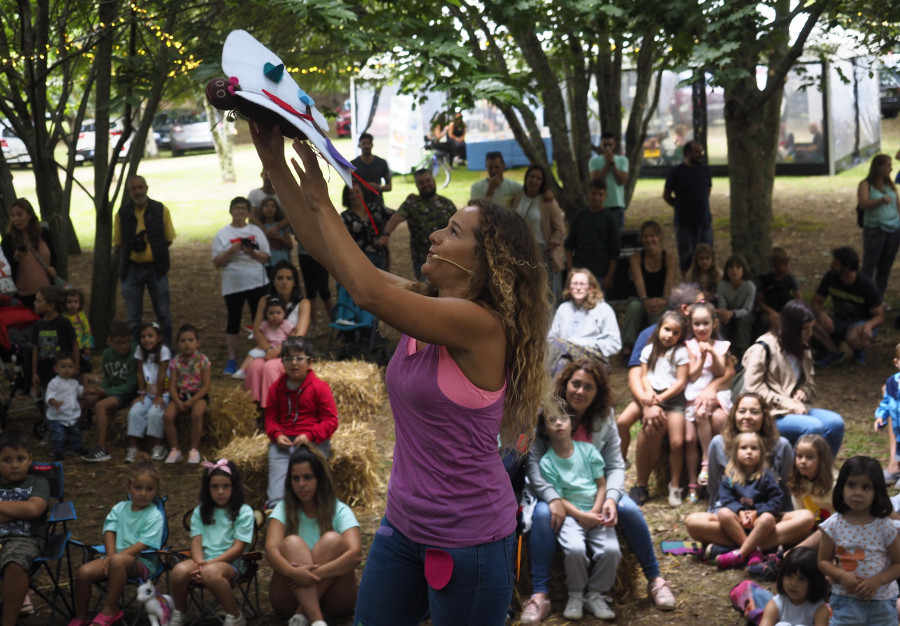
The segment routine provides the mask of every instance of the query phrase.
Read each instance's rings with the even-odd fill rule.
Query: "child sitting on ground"
[[[269,360],[279,357],[279,348],[294,330],[294,324],[289,321],[286,316],[286,305],[280,298],[272,297],[267,300],[264,315],[265,319],[260,323],[260,331],[261,337],[257,337],[258,347],[249,351],[248,355],[242,363],[240,367],[231,377],[242,380],[246,378],[246,370],[255,359],[262,358]]]
[[[886,483],[895,486],[895,482],[900,484],[900,454],[898,454],[898,441],[900,441],[900,342],[895,347],[893,366],[899,370],[888,377],[882,389],[883,397],[875,412],[875,431],[880,430],[887,426],[891,427],[887,430],[889,438],[889,458],[887,466],[884,471]]]
[[[180,327],[176,336],[178,353],[169,363],[169,391],[171,400],[164,414],[164,429],[171,450],[164,462],[170,464],[181,460],[183,456],[178,444],[178,436],[175,421],[180,415],[189,414],[191,422],[190,439],[190,446],[187,463],[195,464],[200,462],[199,446],[203,428],[203,419],[208,403],[208,395],[211,384],[211,364],[209,359],[198,350],[200,343],[198,330],[189,323]]]
[[[139,333],[139,344],[135,350],[134,357],[138,363],[138,396],[129,410],[127,430],[128,438],[128,448],[125,459],[126,464],[133,462],[138,450],[138,441],[148,435],[154,440],[150,459],[157,461],[165,458],[166,451],[163,441],[164,429],[163,418],[169,399],[167,371],[172,356],[170,349],[163,344],[164,339],[158,323],[152,322],[141,325]]]
[[[806,547],[796,547],[790,551],[780,565],[777,580],[778,594],[767,602],[758,626],[827,626],[830,618],[830,612],[825,600],[828,593],[828,583],[824,575],[819,571],[817,550]]]
[[[815,434],[807,434],[800,437],[795,444],[793,464],[788,479],[787,484],[795,510],[809,509],[815,515],[817,524],[825,520],[834,512],[833,503],[833,487],[834,483],[833,460],[832,450],[823,436]]]
[[[93,409],[96,417],[98,443],[96,449],[81,458],[88,462],[105,462],[111,460],[107,441],[108,425],[111,417],[119,410],[128,406],[136,396],[137,386],[137,361],[133,358],[134,348],[131,331],[126,322],[116,321],[110,325],[110,346],[103,352],[101,364],[102,378],[89,377],[82,400],[82,415]]]
[[[572,420],[566,413],[548,419],[545,415],[541,415],[538,427],[542,434],[548,437],[551,446],[541,459],[539,465],[541,473],[560,495],[566,516],[558,533],[558,542],[564,553],[568,599],[563,615],[566,619],[581,620],[584,606],[597,618],[608,620],[615,619],[615,614],[607,603],[611,599],[604,595],[613,587],[621,554],[614,526],[615,521],[607,519],[601,510],[606,497],[605,463],[601,455],[591,443],[572,440]]]
[[[269,389],[270,404],[265,410],[265,431],[270,439],[269,450],[269,476],[267,494],[267,509],[273,508],[284,496],[284,487],[290,458],[300,444],[305,443],[316,447],[327,459],[331,454],[330,438],[338,427],[338,416],[335,402],[329,385],[317,377],[310,366],[313,360],[312,347],[308,339],[301,337],[289,337],[281,346],[281,357],[286,372]]]
[[[83,309],[85,300],[83,293],[76,289],[70,289],[65,292],[65,312],[64,317],[70,321],[75,331],[80,351],[80,372],[85,373],[90,372],[92,368],[90,357],[95,344],[88,319]]]
[[[11,626],[16,624],[30,584],[29,574],[33,562],[41,553],[47,530],[47,513],[51,491],[45,478],[28,474],[32,459],[27,436],[18,430],[9,430],[0,434],[0,542],[2,546],[0,553],[0,591],[3,601],[0,623]]]
[[[762,560],[762,552],[758,547],[775,531],[776,517],[781,512],[783,494],[774,473],[767,467],[765,444],[758,432],[742,432],[734,437],[729,453],[729,462],[719,485],[718,500],[721,506],[716,515],[722,531],[739,548],[715,558],[719,569],[735,568],[745,564],[752,565]]]
[[[81,407],[78,400],[83,394],[84,389],[75,376],[76,367],[74,358],[69,352],[61,352],[56,355],[54,370],[56,375],[47,386],[45,396],[47,425],[55,461],[63,461],[65,449],[68,442],[68,449],[80,455],[87,453],[82,446],[82,440],[79,422],[81,417]]]
[[[53,285],[47,285],[38,290],[35,300],[35,312],[43,318],[32,326],[32,383],[36,389],[44,389],[54,376],[53,368],[57,353],[62,351],[72,353],[78,365],[79,355],[77,337],[72,324],[61,314],[65,306],[65,296],[63,290]]]
[[[756,302],[758,308],[762,314],[762,326],[766,329],[776,329],[780,320],[780,313],[785,304],[792,299],[803,299],[796,277],[790,273],[791,267],[791,257],[784,248],[775,246],[771,251],[768,260],[771,271],[760,276]]]

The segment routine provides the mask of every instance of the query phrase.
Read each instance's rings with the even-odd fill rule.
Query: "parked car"
[[[187,111],[181,110],[170,110],[168,111],[160,111],[154,116],[153,123],[154,138],[158,149],[170,149],[171,145],[171,130],[177,119],[187,113]]]
[[[170,145],[173,157],[182,156],[186,151],[197,150],[208,150],[216,148],[213,136],[213,129],[205,111],[198,112],[186,113],[177,118],[171,129]]]
[[[350,100],[346,100],[342,109],[338,112],[336,124],[336,133],[339,138],[347,137],[351,137],[351,105]]]
[[[897,116],[900,111],[900,71],[883,64],[879,67],[880,97],[880,103],[881,113],[884,118],[892,118]]]
[[[95,155],[96,129],[96,122],[92,119],[83,121],[76,143],[76,162],[94,161]],[[125,128],[121,120],[114,120],[109,123],[109,149],[112,150],[118,142],[120,137],[124,133]],[[118,158],[124,158],[128,153],[133,136],[132,133],[128,138],[120,150]]]
[[[0,146],[4,159],[8,165],[20,164],[23,165],[30,163],[31,161],[24,142],[19,138],[5,120],[0,123]]]

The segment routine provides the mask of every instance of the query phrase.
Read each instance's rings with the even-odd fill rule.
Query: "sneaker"
[[[676,508],[682,506],[682,496],[683,488],[677,487],[670,484],[668,487],[669,496],[668,494],[668,502],[671,507]]]
[[[107,462],[111,460],[111,455],[106,451],[99,447],[97,447],[91,452],[81,457],[83,461],[90,462]]]
[[[151,455],[151,459],[155,461],[159,461],[165,459],[166,455],[166,450],[165,446],[160,445],[156,445],[152,447]]]
[[[757,548],[757,549],[753,551],[747,559],[746,563],[748,567],[760,563],[763,559],[763,554],[761,550]]]
[[[182,460],[183,456],[180,450],[174,448],[170,450],[168,455],[163,462],[166,464],[172,464]]]
[[[229,359],[227,362],[222,374],[229,375],[233,375],[238,369],[238,365],[235,359]]]
[[[168,622],[167,621],[167,626],[183,626],[185,621],[184,614],[176,609],[172,609]]]
[[[708,476],[709,478],[708,469],[708,463],[701,463],[701,470],[698,477],[698,484],[705,487],[708,483]]]
[[[232,374],[232,378],[240,380],[244,380],[246,378],[246,374],[244,370],[242,369],[238,369],[237,371]]]
[[[649,498],[649,493],[647,488],[639,485],[635,485],[629,492],[629,496],[638,506],[642,506]]]
[[[659,576],[655,581],[648,582],[647,590],[649,595],[657,609],[667,611],[674,610],[676,606],[674,596],[666,581]]]
[[[580,620],[583,616],[584,595],[580,592],[569,592],[568,599],[563,615],[566,619],[573,620]]]
[[[615,614],[608,604],[611,598],[595,591],[589,591],[584,600],[584,605],[587,610],[597,618],[605,620],[611,620],[615,618]]]
[[[780,559],[777,554],[774,553],[765,555],[759,562],[747,566],[747,571],[751,578],[759,580],[772,582],[777,580]]]
[[[744,566],[744,559],[738,550],[733,550],[717,557],[716,558],[716,563],[719,569],[728,569],[740,567]]]
[[[861,365],[867,365],[867,357],[865,349],[857,351],[854,351],[853,356],[855,363]]]
[[[833,364],[839,364],[844,361],[845,357],[843,353],[836,351],[831,351],[819,360],[815,362],[815,367],[819,369],[824,369]]]
[[[537,599],[533,596],[524,603],[522,612],[520,618],[520,623],[524,626],[531,626],[538,625],[549,615],[551,607],[551,603],[549,599]]]
[[[224,626],[246,626],[247,624],[246,620],[242,614],[239,612],[237,616],[229,614],[225,615]]]
[[[126,452],[124,463],[133,463],[135,459],[138,449],[135,447],[129,447]]]
[[[716,562],[718,557],[732,551],[732,548],[723,546],[718,544],[711,543],[706,545],[703,555],[702,560],[707,563]]]
[[[317,620],[314,622],[312,622],[311,626],[327,626],[327,623],[323,620]]]
[[[196,464],[200,463],[201,458],[198,449],[192,448],[189,452],[186,462],[190,464]]]
[[[294,614],[288,622],[288,626],[310,626],[310,622],[306,616],[301,614]]]

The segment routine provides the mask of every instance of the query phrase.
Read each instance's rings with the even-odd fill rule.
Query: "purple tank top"
[[[386,515],[393,525],[414,542],[448,548],[468,547],[501,539],[515,531],[517,506],[510,481],[499,456],[497,439],[502,419],[505,394],[490,405],[480,408],[465,408],[449,400],[438,387],[439,346],[430,345],[412,354],[405,353],[409,337],[403,335],[386,371],[386,383],[395,424],[395,442],[393,464],[387,496]]]

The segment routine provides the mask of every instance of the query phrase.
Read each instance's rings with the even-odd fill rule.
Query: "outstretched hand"
[[[281,133],[279,126],[268,128],[255,122],[250,119],[249,126],[252,140],[265,170],[284,164],[284,139]]]
[[[302,169],[296,159],[292,158],[291,163],[297,174],[302,192],[307,202],[313,210],[317,210],[321,207],[333,208],[329,195],[327,183],[318,162],[318,156],[307,143],[296,139],[293,143],[294,150],[300,158],[303,165]]]

